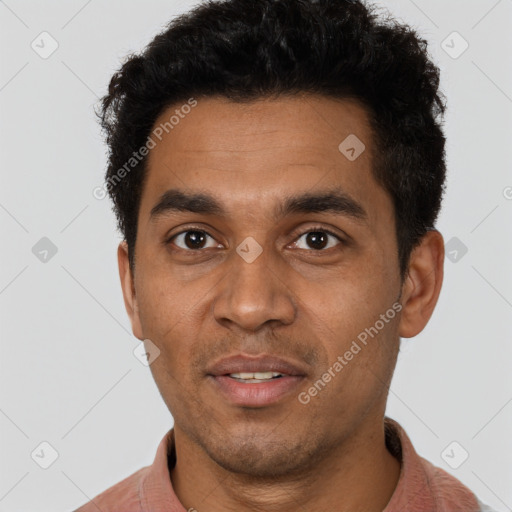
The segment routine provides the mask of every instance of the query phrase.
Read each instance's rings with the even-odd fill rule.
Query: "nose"
[[[296,306],[290,284],[285,282],[285,276],[277,261],[273,260],[264,249],[260,256],[250,263],[234,251],[227,262],[227,275],[219,284],[218,292],[213,304],[213,313],[216,321],[226,326],[236,326],[240,329],[253,332],[271,324],[277,324],[289,325],[294,321],[296,314]]]

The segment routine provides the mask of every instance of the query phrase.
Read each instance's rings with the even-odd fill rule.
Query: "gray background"
[[[189,1],[160,1],[82,0],[62,1],[9,0],[0,4],[0,131],[1,161],[0,218],[2,242],[0,273],[1,342],[0,401],[0,512],[71,510],[152,461],[160,440],[173,423],[147,368],[132,353],[139,342],[133,335],[123,305],[116,260],[117,234],[108,199],[96,200],[91,191],[101,185],[106,162],[104,145],[91,107],[105,93],[109,78],[124,56],[143,47],[173,16],[194,4]],[[510,147],[512,143],[512,0],[453,1],[395,0],[381,2],[395,15],[420,30],[442,72],[442,88],[448,99],[446,126],[449,175],[445,204],[438,226],[457,254],[456,262],[446,259],[444,288],[434,315],[423,334],[404,342],[389,399],[388,415],[402,423],[420,454],[459,478],[485,502],[501,511],[512,510],[512,419],[511,336],[512,290],[511,259],[512,181]],[[55,53],[44,59],[30,47],[34,39],[40,52],[51,49],[52,40],[42,33],[46,30],[59,45]],[[59,456],[46,470],[39,465],[51,462],[52,449],[40,443],[48,442]],[[44,253],[47,236],[58,251]],[[461,461],[466,451],[470,456],[456,469],[449,466]],[[463,41],[454,30],[470,45],[460,56]]]

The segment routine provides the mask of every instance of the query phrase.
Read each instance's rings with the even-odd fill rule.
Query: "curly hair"
[[[98,114],[108,147],[108,168],[105,176],[119,228],[127,243],[131,270],[135,269],[134,255],[139,207],[146,174],[146,157],[138,159],[123,180],[112,180],[145,142],[160,114],[168,107],[193,97],[221,96],[240,102],[305,92],[335,99],[356,99],[367,109],[375,150],[372,160],[372,170],[375,180],[390,194],[394,206],[400,275],[406,277],[411,253],[429,229],[433,229],[440,209],[445,185],[445,139],[442,129],[442,119],[446,108],[444,96],[439,90],[439,69],[433,64],[427,51],[427,42],[407,25],[396,21],[389,13],[379,14],[376,7],[357,0],[207,0],[188,12],[173,19],[162,33],[158,34],[141,53],[130,55],[112,78]]]

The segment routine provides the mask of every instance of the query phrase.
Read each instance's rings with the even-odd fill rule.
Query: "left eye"
[[[300,240],[304,238],[306,243],[311,247],[316,250],[323,250],[328,249],[336,245],[336,243],[330,243],[329,238],[334,239],[339,242],[343,242],[339,237],[328,231],[324,230],[316,230],[314,231],[309,231],[301,235],[298,240],[294,245],[301,249],[306,249],[309,247],[299,247],[298,245]]]

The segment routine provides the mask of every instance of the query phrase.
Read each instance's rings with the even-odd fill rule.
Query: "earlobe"
[[[135,291],[135,286],[133,276],[129,264],[128,247],[126,241],[123,240],[119,245],[117,253],[118,259],[118,266],[124,302],[126,310],[129,316],[134,336],[141,340],[144,339],[142,332],[140,320],[138,303]]]
[[[409,272],[402,291],[402,312],[399,329],[399,336],[406,338],[414,337],[422,331],[431,317],[438,300],[443,280],[444,258],[444,241],[440,232],[436,230],[430,230],[424,236],[421,242],[412,252],[409,264]]]

